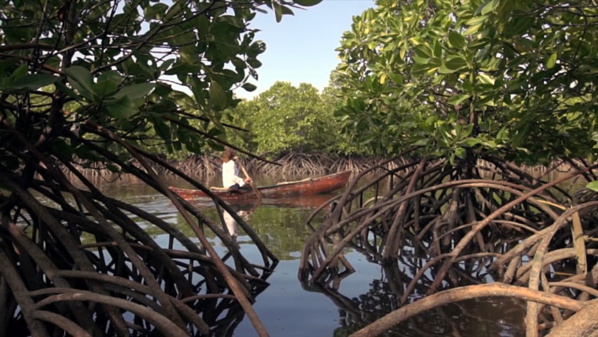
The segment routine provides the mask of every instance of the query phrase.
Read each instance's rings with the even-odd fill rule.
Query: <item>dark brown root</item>
[[[0,171],[0,183],[9,192],[0,196],[2,214],[0,228],[0,336],[17,335],[47,336],[123,336],[156,334],[174,336],[229,334],[246,314],[261,337],[268,334],[251,305],[257,295],[267,287],[266,281],[278,261],[246,223],[226,204],[215,198],[216,208],[230,212],[262,254],[262,261],[248,261],[225,229],[224,221],[215,222],[204,216],[197,208],[172,193],[153,167],[158,166],[185,179],[198,188],[208,190],[163,160],[130,145],[104,129],[88,123],[86,131],[119,144],[135,158],[135,166],[86,139],[77,139],[100,155],[168,197],[184,219],[190,231],[184,233],[176,226],[129,204],[105,196],[68,160],[59,153],[41,153],[13,131],[27,153],[15,150],[12,155],[22,158],[23,166],[18,172]],[[168,247],[160,246],[139,224],[145,225],[168,236]],[[207,238],[211,234],[222,241],[229,253],[220,258]],[[15,333],[15,326],[26,326],[29,332]]]
[[[333,202],[337,205],[319,227],[312,223],[325,208],[321,207],[307,221],[314,232],[306,242],[300,264],[299,277],[308,289],[318,284],[320,288],[338,289],[338,284],[353,268],[341,253],[348,248],[362,252],[369,261],[389,266],[404,262],[404,257],[419,257],[423,263],[412,267],[410,275],[403,275],[395,286],[399,302],[404,304],[417,293],[432,294],[465,284],[479,284],[493,280],[583,303],[596,297],[598,248],[595,212],[598,207],[598,197],[589,192],[571,194],[560,186],[580,177],[591,177],[593,167],[586,167],[549,182],[545,182],[518,169],[490,158],[481,164],[454,168],[441,161],[429,163],[425,161],[405,163],[372,180],[361,181],[368,171],[357,176],[344,193]],[[544,302],[518,295],[514,296],[528,301],[526,323],[527,337],[536,336],[539,328],[567,318],[573,313],[570,308],[563,311],[554,309],[555,305],[541,306]],[[589,275],[583,278],[561,283],[563,268],[572,268],[573,275]],[[421,310],[425,302],[415,301],[406,311]]]

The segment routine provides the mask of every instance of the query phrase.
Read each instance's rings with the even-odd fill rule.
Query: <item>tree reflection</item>
[[[524,311],[524,305],[522,301],[510,299],[485,298],[454,303],[432,309],[393,327],[379,336],[403,336],[407,337],[436,336],[524,336],[520,329]],[[401,306],[401,295],[413,277],[412,268],[408,266],[414,260],[401,262],[392,266],[381,266],[382,276],[371,281],[367,292],[356,297],[347,297],[331,284],[301,282],[303,288],[308,291],[321,293],[330,299],[339,309],[339,327],[335,329],[334,336],[347,336],[354,332],[359,330]],[[423,285],[415,289],[414,294],[409,298],[409,302],[415,301],[425,293],[426,287]]]

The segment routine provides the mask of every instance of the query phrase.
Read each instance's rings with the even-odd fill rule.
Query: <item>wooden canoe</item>
[[[307,178],[302,180],[278,183],[274,185],[257,187],[264,198],[285,198],[329,193],[344,187],[351,174],[351,170],[328,175],[317,178]],[[237,200],[258,198],[254,191],[249,189],[247,190],[243,189],[232,192],[225,190],[211,189],[212,193],[225,200]],[[209,196],[201,190],[170,187],[170,189],[185,199],[202,198],[209,198]]]
[[[233,205],[238,210],[242,210],[252,212],[257,206],[267,206],[287,208],[295,208],[314,209],[319,207],[332,199],[337,195],[333,193],[318,194],[279,198],[264,198],[260,200],[258,198],[236,199],[228,199],[224,200],[230,205]],[[214,208],[214,203],[212,199],[204,197],[189,197],[185,199],[200,208]]]

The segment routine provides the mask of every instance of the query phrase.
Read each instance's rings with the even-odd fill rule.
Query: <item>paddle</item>
[[[253,180],[249,175],[243,165],[238,161],[237,162],[237,163],[241,169],[244,174],[246,178],[250,180],[250,185],[260,201],[262,200],[262,195],[261,193],[255,184]]]

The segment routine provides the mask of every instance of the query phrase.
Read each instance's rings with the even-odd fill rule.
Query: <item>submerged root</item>
[[[306,242],[298,276],[309,287],[338,289],[338,282],[347,275],[339,272],[353,270],[348,261],[341,258],[347,248],[361,252],[370,261],[391,267],[407,258],[419,258],[420,262],[407,268],[408,272],[397,278],[392,286],[404,312],[421,311],[441,304],[420,300],[408,304],[416,294],[443,296],[453,288],[471,284],[471,288],[460,288],[450,296],[453,300],[489,296],[513,297],[527,301],[526,332],[528,337],[537,336],[539,329],[554,323],[561,324],[576,311],[585,307],[586,302],[597,297],[598,263],[598,245],[595,227],[598,199],[588,192],[572,194],[559,186],[593,171],[587,167],[550,182],[530,176],[514,168],[488,158],[484,165],[452,168],[441,162],[428,163],[424,161],[407,163],[365,183],[360,180],[367,172],[357,177],[344,193],[335,201],[337,205],[320,226],[312,224],[317,214],[313,213],[308,221],[314,232]],[[476,291],[490,280],[513,285],[508,289],[499,284],[491,295]],[[379,331],[384,331],[405,318],[394,313],[384,320]],[[575,307],[544,302],[548,297],[579,305]],[[531,297],[517,291],[526,288]]]

